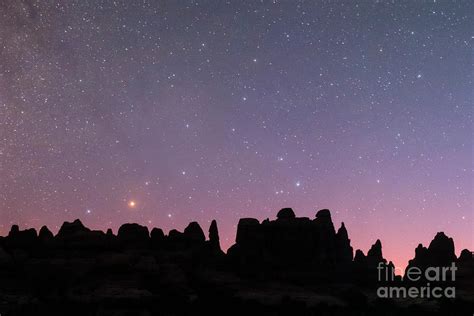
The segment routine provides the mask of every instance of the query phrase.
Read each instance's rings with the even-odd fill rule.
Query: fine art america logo
[[[453,262],[451,266],[445,267],[429,267],[423,270],[417,267],[408,267],[402,280],[400,281],[408,281],[408,283],[403,282],[400,286],[390,286],[397,285],[401,282],[395,283],[395,269],[381,262],[377,267],[378,273],[378,281],[384,283],[384,286],[380,286],[377,290],[377,296],[381,298],[455,298],[455,286],[446,286],[454,283],[456,277],[455,275],[457,268]],[[416,282],[417,286],[407,286],[411,282]],[[437,286],[442,284],[443,281],[445,286]]]

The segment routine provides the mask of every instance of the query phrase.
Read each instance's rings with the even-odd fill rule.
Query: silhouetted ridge
[[[447,266],[456,260],[454,245],[453,239],[446,236],[443,232],[438,232],[434,238],[431,242],[428,248],[424,247],[421,243],[415,250],[415,258],[409,261],[409,266],[415,266],[419,267],[424,268],[428,266]]]
[[[345,225],[343,223],[336,234],[329,210],[325,209],[318,211],[314,220],[305,217],[299,218],[295,216],[293,210],[289,208],[284,208],[278,212],[276,220],[266,220],[260,223],[256,219],[246,218],[240,220],[237,229],[236,244],[229,248],[228,256],[234,267],[244,275],[250,276],[257,275],[266,275],[270,278],[279,278],[297,280],[340,278],[350,275],[353,270],[352,264],[353,252]]]
[[[284,208],[280,210],[277,215],[277,219],[292,219],[296,217],[294,211],[290,208]]]
[[[383,262],[387,261],[383,258],[382,251],[382,245],[380,240],[378,238],[375,243],[372,245],[367,254],[367,258],[375,263]]]
[[[407,268],[408,269],[411,267],[417,267],[423,270],[427,269],[429,267],[446,267],[451,266],[452,263],[457,261],[455,253],[454,243],[453,239],[447,236],[442,232],[438,232],[434,238],[430,243],[428,249],[421,244],[419,244],[415,250],[415,256],[411,261],[410,259]],[[469,260],[467,253],[464,253],[464,256]],[[460,259],[463,254],[461,253]]]
[[[367,261],[366,257],[362,250],[357,249],[355,253],[354,260],[354,261],[357,265],[364,266],[366,265]]]
[[[336,258],[338,262],[351,262],[353,259],[353,249],[350,244],[350,240],[348,237],[348,233],[345,227],[344,222],[342,222],[341,225],[336,234]]]
[[[165,240],[165,236],[163,230],[155,227],[151,230],[150,237],[152,245],[154,248],[158,248],[163,244]]]
[[[290,207],[279,210],[275,219],[258,220],[253,218],[242,218],[238,223],[235,244],[231,246],[226,254],[221,250],[218,226],[215,220],[210,223],[207,241],[203,230],[197,222],[192,222],[181,232],[174,229],[166,235],[161,228],[154,227],[150,233],[147,227],[134,223],[121,225],[116,236],[109,228],[106,233],[89,229],[78,220],[63,223],[56,236],[44,225],[37,234],[35,229],[22,230],[14,224],[7,237],[0,237],[0,314],[6,305],[10,311],[27,311],[26,314],[46,314],[52,305],[66,307],[60,314],[88,315],[87,309],[101,308],[107,316],[122,308],[132,308],[134,314],[139,314],[140,309],[151,310],[158,315],[201,314],[209,315],[225,313],[231,315],[254,314],[275,315],[284,311],[291,315],[337,315],[356,310],[366,315],[386,314],[394,308],[405,315],[419,315],[424,306],[414,302],[413,308],[372,299],[376,288],[384,283],[378,280],[379,267],[392,271],[395,265],[383,257],[382,243],[378,238],[365,255],[361,249],[353,251],[348,231],[344,223],[335,231],[330,211],[326,209],[317,212],[315,218],[297,217]],[[456,259],[453,239],[439,232],[427,248],[420,244],[415,250],[415,256],[408,265],[425,269],[432,265],[447,266],[455,262],[458,268],[456,284],[462,297],[446,307],[437,301],[430,301],[430,309],[439,308],[441,316],[446,311],[465,311],[474,306],[474,259],[472,253],[465,248]],[[408,282],[395,278],[397,285],[405,286]],[[272,306],[274,312],[265,313],[267,306]]]
[[[330,212],[328,209],[323,209],[319,211],[318,211],[315,218],[314,223],[318,225],[322,232],[322,233],[326,233],[329,236],[333,236],[335,235],[335,231]]]
[[[16,225],[12,225],[10,231],[8,235],[8,237],[15,237],[13,236],[18,235],[19,231],[19,226],[15,224]]]
[[[184,236],[187,241],[191,243],[197,244],[201,243],[202,244],[205,240],[205,236],[203,231],[199,224],[196,222],[192,222],[185,228],[184,232]]]
[[[6,242],[6,246],[9,248],[32,248],[36,247],[38,239],[37,238],[37,234],[36,230],[32,228],[24,230],[19,229],[18,225],[12,225],[11,229],[7,237]]]
[[[53,233],[46,227],[48,226],[42,226],[39,232],[39,239],[43,241],[45,241],[52,240],[54,237]]]
[[[211,250],[214,251],[221,252],[220,241],[217,224],[216,220],[212,220],[209,230],[209,242]]]
[[[473,253],[467,249],[463,249],[460,255],[458,260],[462,262],[467,262],[473,260]]]
[[[442,232],[438,232],[435,237],[430,244],[428,248],[428,254],[433,265],[447,265],[456,260],[455,250],[454,243],[453,239],[447,236]]]
[[[77,219],[72,222],[64,222],[59,231],[57,235],[57,237],[61,238],[65,238],[73,236],[81,233],[85,233],[90,232],[90,229],[86,228],[79,219]]]
[[[256,234],[260,223],[257,219],[251,218],[244,218],[240,219],[237,227],[236,240],[237,244],[249,244],[253,243],[253,238]]]
[[[148,228],[144,226],[134,223],[127,223],[129,224],[124,224],[119,228],[117,236],[118,241],[123,245],[129,247],[136,247],[138,248],[147,246],[150,240]]]

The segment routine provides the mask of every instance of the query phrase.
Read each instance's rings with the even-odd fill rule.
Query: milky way
[[[211,219],[217,219],[224,248],[233,243],[236,225],[240,217],[273,218],[281,207],[293,207],[297,215],[314,218],[317,209],[330,208],[337,227],[344,220],[354,247],[365,250],[379,237],[382,241],[385,256],[404,266],[420,241],[426,245],[439,230],[455,238],[457,254],[464,247],[473,248],[472,11],[473,1],[311,1],[64,1],[2,0],[0,8],[0,234],[7,234],[12,224],[37,228],[45,224],[56,232],[63,221],[79,218],[92,229],[118,228],[123,222],[137,222],[152,227],[183,229],[191,221],[197,220],[207,231]]]

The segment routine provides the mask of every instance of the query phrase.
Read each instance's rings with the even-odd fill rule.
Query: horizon
[[[330,211],[336,233],[343,222],[347,230],[349,238],[354,252],[359,249],[366,255],[371,246],[378,240],[380,240],[382,245],[382,252],[385,259],[394,263],[395,267],[395,273],[405,270],[408,265],[409,261],[415,257],[415,248],[420,244],[427,248],[437,233],[443,233],[454,240],[455,253],[458,258],[462,250],[466,249],[473,253],[473,248],[458,246],[455,238],[451,235],[443,231],[435,232],[429,241],[425,243],[420,241],[416,245],[412,250],[413,255],[404,261],[396,257],[390,257],[389,253],[394,253],[387,249],[382,238],[377,238],[365,248],[358,247],[354,242],[350,230],[345,221],[335,222],[331,209]],[[19,225],[20,230],[34,228],[38,234],[41,227],[45,226],[56,236],[63,223],[78,220],[86,227],[92,230],[100,231],[104,233],[109,229],[111,229],[113,234],[117,235],[120,226],[127,223],[123,223],[114,228],[110,227],[103,229],[91,227],[83,219],[77,218],[62,222],[61,225],[55,225],[54,228],[47,225],[41,225],[37,227],[23,227]],[[226,253],[231,246],[235,244],[235,239],[232,241],[227,238],[222,238],[222,234],[220,230],[219,220],[216,220],[219,231],[221,249]],[[136,223],[146,227],[150,233],[153,228],[161,228],[167,236],[171,230],[175,229],[183,233],[185,227],[195,220],[190,222],[180,229],[176,227],[172,227],[165,229],[159,226],[152,226],[148,223]],[[208,239],[208,231],[210,224],[210,220],[207,227],[201,223],[197,222],[203,230],[207,241]],[[9,229],[6,233],[2,233],[2,229],[0,229],[0,237],[4,237],[8,235]],[[296,218],[300,218],[304,217],[313,220],[315,217],[298,216],[296,213]],[[273,218],[269,218],[271,221],[276,220],[276,213]],[[260,219],[256,218],[261,224],[264,219]],[[236,237],[236,229],[234,235]]]

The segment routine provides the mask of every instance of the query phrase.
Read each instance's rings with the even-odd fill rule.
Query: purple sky
[[[137,222],[152,227],[183,229],[191,221],[197,220],[206,231],[212,219],[217,219],[224,248],[232,245],[239,217],[274,218],[281,207],[293,207],[297,215],[314,218],[317,209],[330,208],[337,228],[344,220],[354,247],[366,251],[377,238],[381,238],[385,257],[403,267],[420,241],[426,246],[439,230],[454,238],[458,254],[462,248],[473,248],[473,180],[472,15],[473,1],[366,1],[231,1],[59,1],[5,0],[0,5],[0,234],[7,234],[11,225],[17,223],[23,228],[47,225],[55,232],[63,221],[79,218],[89,227],[99,229],[116,228],[124,222]]]

